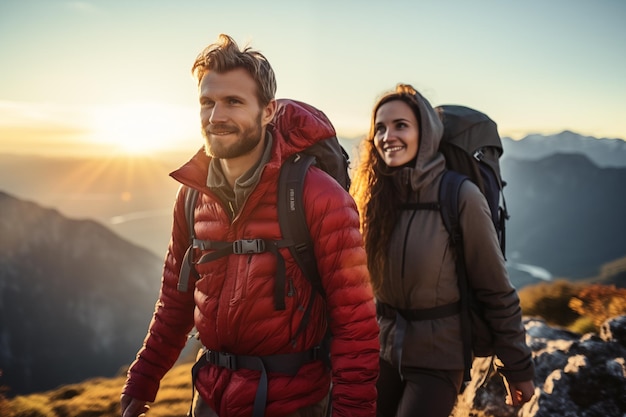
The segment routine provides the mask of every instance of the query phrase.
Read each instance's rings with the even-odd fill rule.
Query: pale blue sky
[[[140,135],[157,137],[186,146],[202,144],[198,130],[196,87],[188,71],[197,53],[221,33],[231,34],[240,45],[249,43],[268,57],[278,76],[278,96],[307,101],[327,113],[342,137],[362,135],[368,128],[371,107],[378,96],[399,82],[413,83],[433,104],[460,103],[485,111],[497,122],[502,135],[517,138],[529,133],[555,133],[568,129],[587,136],[626,138],[626,2],[619,0],[440,1],[392,0],[375,2],[330,0],[240,1],[89,0],[85,1],[33,0],[3,0],[0,9],[0,152],[38,137],[38,147],[63,147],[87,137],[104,143],[103,135],[135,138]],[[122,120],[132,118],[135,125]]]

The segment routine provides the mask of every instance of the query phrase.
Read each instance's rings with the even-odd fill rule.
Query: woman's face
[[[414,159],[417,154],[419,143],[419,128],[417,119],[411,108],[404,101],[398,100],[393,100],[380,106],[375,115],[375,125],[374,144],[379,154],[387,165],[391,167],[396,167],[404,165]]]

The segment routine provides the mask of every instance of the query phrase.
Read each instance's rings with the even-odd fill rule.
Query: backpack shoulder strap
[[[462,247],[462,233],[459,221],[459,195],[461,186],[464,181],[470,178],[453,170],[449,170],[444,173],[440,184],[439,197],[441,213],[444,224],[451,238],[454,245]]]
[[[194,224],[194,213],[199,191],[193,188],[187,187],[185,185],[185,216],[188,229],[190,243],[195,237]]]
[[[314,298],[318,293],[325,299],[325,291],[322,285],[313,248],[313,244],[306,218],[303,201],[303,186],[305,177],[309,168],[315,161],[315,157],[311,155],[298,153],[287,159],[282,165],[278,185],[278,216],[280,228],[285,241],[292,243],[288,247],[294,259],[313,288],[301,321],[291,341],[295,344],[296,337],[307,327],[310,318]],[[330,341],[332,334],[328,325],[324,338],[320,343],[321,357],[330,368]]]
[[[315,160],[313,156],[301,153],[297,153],[286,160],[281,167],[278,186],[278,218],[281,231],[285,240],[291,243],[288,247],[292,255],[315,290],[324,296],[324,292],[321,282],[313,249],[313,244],[306,220],[303,202],[303,186],[306,173]]]
[[[195,238],[194,223],[195,221],[194,216],[195,208],[199,192],[196,189],[184,186],[183,190],[185,193],[185,203],[184,210],[186,223],[188,228],[189,244],[184,256],[181,266],[177,288],[180,292],[187,292],[190,274],[197,275],[193,263],[193,242]]]
[[[464,374],[464,380],[469,382],[472,363],[472,352],[470,314],[469,307],[471,297],[466,269],[463,242],[463,235],[459,218],[459,195],[461,187],[464,181],[470,178],[453,170],[449,170],[445,172],[440,184],[439,197],[443,222],[450,236],[451,242],[456,254],[456,263],[455,267],[457,274],[460,294],[461,310],[461,321],[464,361],[465,365]]]

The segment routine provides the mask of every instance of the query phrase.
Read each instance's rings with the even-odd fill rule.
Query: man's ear
[[[275,99],[273,99],[263,108],[262,113],[262,125],[265,126],[272,120],[276,112],[277,108],[277,103]]]

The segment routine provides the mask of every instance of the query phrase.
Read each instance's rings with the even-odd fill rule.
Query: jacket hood
[[[395,175],[396,184],[402,192],[412,191],[417,192],[427,184],[433,181],[445,168],[445,160],[442,154],[437,151],[439,147],[443,133],[443,125],[437,113],[425,97],[423,97],[420,93],[416,93],[415,97],[417,101],[420,116],[419,136],[419,144],[414,166],[405,167],[400,169]]]
[[[287,158],[293,154],[302,151],[315,143],[335,136],[336,132],[331,122],[323,112],[312,106],[305,103],[294,100],[286,99],[277,99],[277,109],[274,117],[268,126],[268,130],[280,143],[281,153],[281,159]]]
[[[290,99],[277,99],[277,109],[274,117],[267,127],[267,131],[273,137],[271,162],[267,165],[278,170],[284,160],[295,153],[302,151],[315,143],[335,136],[336,132],[331,122],[323,112],[308,104]],[[206,188],[206,176],[211,157],[205,154],[204,146],[185,164],[169,175],[184,184],[200,190]]]

